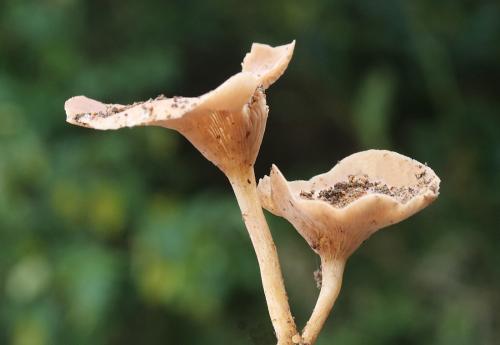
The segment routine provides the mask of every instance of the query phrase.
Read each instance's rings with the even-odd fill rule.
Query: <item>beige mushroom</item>
[[[81,126],[104,130],[138,126],[160,126],[176,130],[184,136],[209,160],[221,169],[230,181],[236,196],[259,262],[264,290],[269,311],[279,344],[290,344],[292,336],[297,334],[293,319],[291,315],[275,246],[261,209],[257,193],[253,166],[257,156],[265,129],[268,113],[264,91],[282,75],[287,67],[293,53],[295,42],[277,47],[254,43],[251,50],[245,57],[242,64],[242,71],[236,74],[214,90],[199,97],[179,97],[167,98],[163,96],[130,105],[105,104],[83,96],[73,97],[66,102],[65,107],[68,122]]]
[[[68,122],[77,125],[102,130],[107,130],[138,126],[161,126],[179,131],[208,159],[228,175],[240,174],[238,170],[245,170],[249,165],[253,165],[259,150],[265,128],[268,111],[264,91],[284,73],[292,56],[295,42],[286,45],[275,47],[254,43],[250,52],[245,57],[242,64],[242,71],[234,75],[214,90],[199,97],[177,97],[167,98],[162,95],[142,102],[137,102],[131,105],[107,104],[82,96],[73,97],[66,101],[65,106]]]
[[[364,241],[379,229],[401,221],[421,210],[438,197],[440,180],[430,167],[395,152],[380,150],[369,150],[354,154],[344,159],[328,172],[314,177],[308,181],[287,181],[275,165],[269,175],[260,180],[258,188],[262,206],[271,212],[290,221],[315,252],[320,255],[322,264],[322,285],[318,300],[311,317],[303,331],[302,340],[305,345],[314,343],[339,293],[346,260],[358,247]]]

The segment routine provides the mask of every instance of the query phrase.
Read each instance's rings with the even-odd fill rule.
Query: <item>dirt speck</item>
[[[316,283],[317,288],[320,289],[321,289],[322,285],[322,272],[321,267],[313,272],[313,276]]]
[[[311,200],[314,199],[314,195],[315,191],[313,190],[309,191],[311,192],[302,191],[301,190],[300,195],[302,198]]]

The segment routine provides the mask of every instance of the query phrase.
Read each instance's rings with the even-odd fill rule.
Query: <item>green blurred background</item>
[[[272,344],[274,339],[262,292],[256,260],[229,185],[222,174],[176,133],[162,128],[136,128],[104,133],[65,124],[64,100],[79,93],[109,102],[128,103],[161,94],[195,96],[210,90],[240,69],[240,62],[253,41],[277,45],[297,39],[295,55],[285,75],[268,92],[270,116],[256,171],[262,177],[275,162],[289,179],[303,179],[330,169],[338,160],[351,153],[368,148],[389,148],[429,164],[443,180],[440,199],[425,211],[372,237],[349,261],[340,298],[317,344],[497,344],[500,337],[500,25],[499,1],[399,1],[393,0],[245,1],[4,0],[0,2],[0,344],[26,345],[119,344]],[[306,322],[318,292],[312,274],[320,262],[289,224],[268,214],[282,263],[293,311],[300,326]]]

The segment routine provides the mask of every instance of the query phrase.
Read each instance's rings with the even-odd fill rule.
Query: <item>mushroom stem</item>
[[[342,278],[345,265],[345,260],[334,257],[331,255],[321,255],[321,269],[322,277],[321,288],[317,302],[309,320],[304,329],[302,335],[302,340],[304,345],[310,345],[314,344],[324,324],[327,319],[340,291],[342,282]]]
[[[295,323],[290,311],[287,294],[285,289],[278,256],[277,251],[261,207],[257,192],[253,165],[246,171],[242,171],[228,176],[237,199],[241,212],[258,260],[264,292],[270,316],[278,341],[278,345],[293,345],[292,337],[298,334]]]

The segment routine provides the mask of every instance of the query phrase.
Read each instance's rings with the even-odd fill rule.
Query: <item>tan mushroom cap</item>
[[[344,159],[328,172],[314,177],[308,181],[287,181],[275,165],[272,169],[270,177],[266,176],[260,180],[258,188],[262,206],[271,212],[289,220],[314,250],[321,254],[323,247],[334,248],[336,256],[346,258],[365,240],[379,229],[404,220],[427,206],[439,195],[440,180],[431,168],[419,162],[394,152],[382,150],[369,150],[354,154]],[[376,181],[397,188],[412,188],[413,193],[408,199],[402,199],[381,193],[370,191],[340,207],[318,199],[308,199],[301,197],[301,193],[326,189],[346,181],[352,176],[367,176],[372,181]]]
[[[196,115],[196,113],[221,110],[228,111],[238,110],[251,99],[257,88],[261,85],[265,90],[284,73],[293,54],[295,41],[289,44],[275,47],[262,44],[254,43],[250,52],[246,54],[242,66],[242,71],[231,77],[214,90],[199,97],[177,97],[167,98],[162,96],[142,102],[138,102],[131,105],[107,104],[82,96],[72,97],[65,102],[65,109],[67,116],[67,122],[81,126],[104,130],[145,125],[163,126],[169,128],[176,127],[175,122],[181,118]]]
[[[199,97],[178,97],[166,98],[162,96],[142,102],[137,102],[131,105],[107,104],[82,96],[76,96],[66,100],[65,109],[67,116],[67,122],[77,125],[102,130],[112,130],[124,127],[145,126],[159,126],[175,129],[179,120],[188,121],[187,117],[191,117],[214,110],[223,109],[229,111],[240,110],[244,104],[248,102],[259,85],[259,81],[252,73],[240,72],[227,80],[216,89]]]
[[[251,51],[246,55],[242,64],[242,72],[235,74],[214,90],[198,97],[176,97],[168,98],[161,96],[142,102],[137,102],[131,105],[107,104],[82,96],[72,97],[65,102],[67,122],[80,126],[103,130],[107,130],[138,126],[161,126],[179,131],[201,151],[204,156],[226,172],[240,165],[253,164],[261,143],[268,112],[264,91],[268,87],[282,75],[290,62],[295,44],[294,40],[291,44],[275,47],[262,44],[253,44]]]

